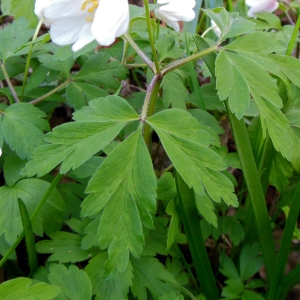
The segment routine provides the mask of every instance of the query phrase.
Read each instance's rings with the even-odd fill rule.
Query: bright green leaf
[[[223,162],[221,157],[215,152],[209,148],[210,137],[207,132],[203,131],[199,123],[187,112],[176,109],[170,109],[161,112],[147,119],[147,123],[156,131],[168,155],[175,167],[189,187],[193,187],[198,194],[203,195],[205,189],[210,197],[216,202],[220,202],[222,197],[227,205],[237,206],[237,201],[236,197],[233,193],[233,186],[229,179],[219,171],[226,169],[226,165]]]
[[[36,174],[41,176],[47,173],[62,162],[60,173],[67,173],[71,168],[75,169],[81,165],[112,141],[121,130],[127,122],[139,119],[139,117],[130,105],[123,99],[117,96],[110,96],[90,101],[89,106],[75,112],[73,117],[76,122],[67,123],[57,127],[53,131],[46,135],[46,142],[51,143],[38,148],[33,154],[32,159],[25,167],[24,172],[29,176]]]
[[[101,218],[98,234],[100,248],[104,249],[108,247],[110,257],[106,264],[106,276],[113,272],[112,276],[119,272],[123,272],[127,268],[130,251],[136,258],[140,256],[144,242],[142,227],[142,223],[148,227],[153,228],[152,213],[156,212],[156,179],[153,170],[151,159],[144,141],[141,134],[141,127],[115,148],[101,165],[90,181],[86,191],[91,194],[84,200],[82,214],[84,216],[92,216],[104,208],[103,214]]]
[[[11,5],[11,11],[14,15],[16,19],[20,17],[24,17],[25,15],[26,19],[30,22],[30,27],[31,27],[35,28],[38,22],[38,18],[35,14],[34,12],[34,8],[35,0],[25,0],[27,1],[12,0]]]
[[[206,219],[208,223],[213,225],[216,229],[218,227],[217,222],[217,217],[214,211],[214,205],[211,200],[206,193],[203,195],[195,194],[197,208],[200,214]]]
[[[60,288],[56,286],[51,286],[45,283],[36,283],[32,285],[32,280],[28,278],[19,277],[19,278],[13,279],[5,282],[0,285],[0,300],[14,300],[18,299],[35,300],[46,300],[55,299],[60,292]]]
[[[250,96],[248,83],[235,65],[225,51],[221,51],[216,60],[216,70],[218,95],[219,95],[221,102],[228,98],[230,110],[235,114],[238,119],[242,118],[246,110],[249,106],[250,102]]]

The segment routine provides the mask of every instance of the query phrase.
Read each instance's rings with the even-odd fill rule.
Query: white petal
[[[179,26],[176,21],[190,21],[194,19],[195,17],[195,13],[193,9],[196,3],[195,0],[185,0],[184,2],[180,0],[158,0],[157,3],[159,4],[163,4],[167,3],[167,4],[155,10],[155,13],[157,17],[165,22],[171,27],[175,29],[177,31],[179,30]]]
[[[262,12],[272,12],[276,10],[278,8],[279,4],[277,1],[261,1],[260,3],[253,6],[252,6],[248,12],[248,16],[253,17],[255,17],[255,13]]]
[[[56,19],[53,23],[50,29],[50,34],[53,42],[59,45],[67,45],[75,43],[79,39],[81,30],[84,26],[84,29],[87,23],[89,27],[93,24],[91,22],[87,22],[85,18],[79,18],[75,16],[76,17],[68,17]]]
[[[2,149],[0,147],[0,157],[2,154]]]
[[[49,3],[44,8],[44,14],[47,19],[55,19],[63,17],[72,16],[79,16],[87,13],[85,12],[87,11],[82,10],[82,5],[84,1],[82,0],[49,0],[46,2],[51,2]]]
[[[211,21],[211,25],[214,27],[212,28],[214,32],[216,35],[216,36],[220,37],[221,35],[221,30],[220,29],[212,19]]]
[[[72,49],[75,52],[81,49],[85,46],[91,42],[95,39],[91,31],[91,25],[89,24],[85,24],[81,30],[77,41],[73,44]]]
[[[115,40],[115,38],[120,36],[124,34],[128,29],[130,17],[129,12],[129,6],[127,0],[101,0],[98,8],[96,12],[94,20],[92,26],[92,32],[95,38],[100,45],[107,46],[111,45]]]

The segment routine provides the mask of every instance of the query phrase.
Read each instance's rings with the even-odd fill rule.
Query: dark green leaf
[[[26,157],[29,158],[33,150],[38,146],[44,143],[44,137],[43,130],[49,130],[49,125],[47,121],[41,118],[46,117],[45,113],[30,104],[24,103],[16,103],[6,108],[2,115],[2,124],[1,128],[4,137],[6,141],[9,145],[12,150],[15,150],[18,155],[23,159]]]
[[[119,274],[113,279],[104,279],[105,269],[105,263],[109,258],[107,252],[102,252],[89,261],[89,263],[85,269],[86,272],[90,278],[93,288],[93,294],[96,295],[95,300],[102,300],[123,299],[127,299],[127,295],[129,291],[129,286],[131,286],[133,277],[131,264],[129,263],[127,267],[123,273]]]

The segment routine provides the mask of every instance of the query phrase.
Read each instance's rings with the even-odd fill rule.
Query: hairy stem
[[[151,19],[148,0],[143,0],[146,12],[147,28],[149,37],[150,45],[151,45],[153,58],[155,65],[156,70],[155,74],[159,74],[160,72],[159,62],[158,59],[155,47],[153,30],[152,29],[151,23]]]

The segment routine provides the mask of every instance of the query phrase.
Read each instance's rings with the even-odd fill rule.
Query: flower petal
[[[111,45],[115,40],[115,38],[120,36],[124,34],[128,29],[130,19],[128,1],[126,0],[101,0],[98,8],[95,14],[95,17],[92,26],[92,32],[95,38],[100,45],[107,46]]]

